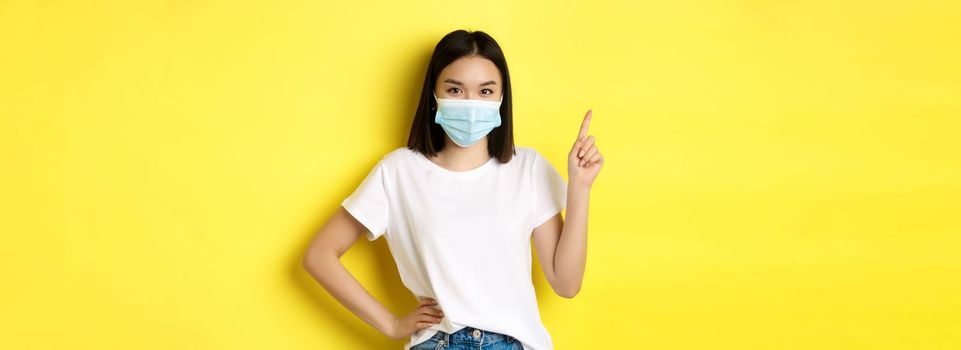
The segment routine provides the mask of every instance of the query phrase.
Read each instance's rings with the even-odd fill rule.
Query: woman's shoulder
[[[534,161],[539,158],[543,158],[542,154],[539,151],[532,147],[526,146],[516,146],[515,144],[515,148],[516,156],[525,163]]]
[[[540,152],[536,149],[534,147],[528,146],[517,146],[516,144],[515,149],[518,154],[525,153],[529,155],[535,155],[539,156]]]
[[[405,146],[401,146],[403,147],[398,147],[386,153],[383,157],[383,159],[389,159],[400,158],[408,156],[415,151]]]
[[[396,168],[403,164],[411,163],[416,161],[417,151],[404,146],[402,147],[398,147],[384,154],[380,162],[385,166],[393,168]]]

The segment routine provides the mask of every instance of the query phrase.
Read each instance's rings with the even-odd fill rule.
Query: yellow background
[[[591,197],[588,263],[583,290],[572,300],[552,294],[537,264],[534,271],[543,319],[558,349],[961,349],[961,6],[955,1],[659,1],[646,3],[590,1],[380,2],[261,1],[2,1],[0,10],[0,349],[400,349],[404,342],[389,340],[341,306],[301,269],[300,259],[310,238],[383,154],[404,144],[432,47],[445,33],[458,28],[488,31],[505,49],[514,84],[516,143],[540,150],[566,178],[566,156],[586,108],[595,109],[591,131],[607,161]],[[359,243],[343,258],[349,270],[395,313],[407,312],[416,302],[402,286],[384,239]]]

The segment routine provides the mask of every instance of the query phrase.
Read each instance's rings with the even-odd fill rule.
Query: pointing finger
[[[587,136],[589,125],[591,118],[592,114],[592,110],[590,108],[585,115],[579,130],[578,139],[579,140]]]

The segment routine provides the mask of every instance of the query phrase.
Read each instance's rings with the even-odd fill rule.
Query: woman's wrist
[[[392,313],[388,313],[388,314],[385,318],[381,323],[380,329],[381,333],[388,337],[392,339],[397,339],[396,334],[396,330],[397,316]]]
[[[569,181],[567,190],[569,194],[573,192],[579,194],[589,194],[591,190],[591,186],[582,183],[577,181]]]

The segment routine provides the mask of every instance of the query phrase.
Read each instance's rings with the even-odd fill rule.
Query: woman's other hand
[[[394,339],[405,339],[418,330],[428,328],[440,322],[444,315],[441,309],[437,307],[437,301],[432,298],[423,297],[419,299],[417,308],[402,317],[398,317],[394,320],[391,333],[387,335]]]

